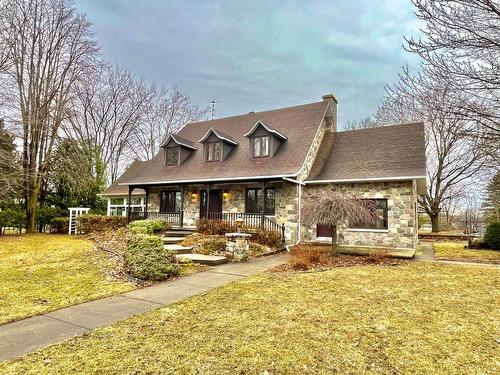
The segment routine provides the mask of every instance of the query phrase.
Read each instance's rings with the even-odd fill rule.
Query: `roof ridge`
[[[384,129],[397,127],[410,126],[422,125],[425,123],[422,121],[418,121],[414,122],[410,122],[398,124],[384,125],[366,128],[356,129],[338,131],[336,132],[337,134],[341,133],[345,133],[360,132],[367,131],[384,128]]]
[[[190,125],[193,124],[204,124],[212,122],[216,122],[222,120],[230,119],[234,119],[240,117],[251,116],[255,116],[260,114],[267,113],[284,110],[301,107],[306,106],[323,103],[326,104],[328,103],[325,101],[316,101],[318,102],[314,102],[291,106],[278,108],[257,112],[251,112],[244,114],[235,115],[208,120],[190,122],[185,124],[184,126]]]

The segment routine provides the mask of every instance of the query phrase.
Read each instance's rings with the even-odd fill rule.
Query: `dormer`
[[[165,157],[165,162],[167,166],[174,166],[183,164],[198,148],[189,140],[182,137],[178,135],[170,134],[160,147],[164,149]]]
[[[252,159],[256,159],[272,157],[276,154],[281,144],[287,140],[287,137],[278,131],[272,128],[259,120],[244,136],[249,138],[249,154]]]
[[[233,138],[222,132],[211,127],[205,134],[198,142],[203,144],[204,152],[204,160],[207,162],[219,162],[223,161],[227,159],[234,148],[238,146],[238,142],[236,142]]]

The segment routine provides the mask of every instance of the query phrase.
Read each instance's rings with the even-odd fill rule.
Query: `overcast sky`
[[[242,1],[97,0],[77,0],[76,5],[90,20],[106,59],[150,81],[155,81],[166,86],[176,84],[190,95],[197,104],[205,107],[213,97],[217,102],[217,117],[222,117],[318,101],[324,93],[333,92],[339,100],[339,124],[373,114],[382,98],[385,84],[395,81],[403,65],[418,66],[418,59],[402,49],[403,35],[418,35],[418,24],[409,0]]]

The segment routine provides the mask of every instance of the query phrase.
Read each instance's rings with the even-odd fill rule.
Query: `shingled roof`
[[[105,196],[119,196],[128,195],[128,186],[120,185],[121,183],[134,176],[135,176],[142,167],[145,162],[137,160],[135,160],[118,179],[117,179],[100,195]],[[145,191],[142,189],[134,189],[132,193],[133,196],[141,195],[145,195]]]
[[[370,180],[408,178],[417,179],[417,177],[425,181],[426,169],[424,123],[411,123],[398,125],[333,133],[326,133],[311,172],[306,182],[337,181]]]
[[[269,177],[292,176],[298,173],[328,107],[328,100],[309,104],[255,113],[187,124],[178,134],[185,139],[196,142],[201,139],[212,128],[239,144],[225,161],[218,163],[205,163],[203,152],[197,151],[182,164],[177,166],[166,166],[163,149],[150,161],[141,163],[141,168],[127,174],[126,178],[120,178],[120,184],[143,184],[188,182],[224,180],[235,180],[258,177],[262,178]],[[271,158],[254,160],[248,157],[249,149],[249,140],[245,135],[255,125],[257,121],[261,121],[287,137],[286,141],[281,145],[279,151]]]

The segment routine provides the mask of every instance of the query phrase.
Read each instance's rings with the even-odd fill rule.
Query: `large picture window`
[[[160,212],[169,213],[180,212],[181,208],[181,199],[182,199],[180,191],[162,191],[160,195]]]
[[[360,222],[356,222],[350,223],[349,227],[355,229],[388,229],[388,210],[387,199],[369,199],[375,205],[376,209],[377,218],[375,222],[367,223]]]
[[[267,215],[275,215],[275,188],[266,188],[265,191],[264,198],[262,195],[262,189],[258,188],[252,188],[246,190],[245,213],[261,213],[263,205],[264,203],[264,213]]]
[[[253,157],[265,157],[269,156],[269,136],[259,136],[261,137],[257,137],[253,138]]]
[[[121,198],[110,198],[108,201],[108,215],[113,216],[126,216],[128,205],[128,198],[119,197]],[[145,208],[145,197],[131,197],[130,208],[131,212],[144,212]]]
[[[175,146],[177,147],[167,147],[166,150],[166,154],[167,162],[166,160],[167,165],[177,165],[179,160],[179,147]]]
[[[207,155],[206,160],[209,161],[220,161],[221,155],[221,142],[209,142],[207,145]]]

